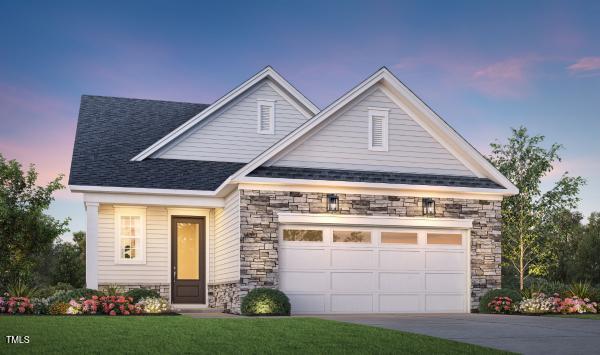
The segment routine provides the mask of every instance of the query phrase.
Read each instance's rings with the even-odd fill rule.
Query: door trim
[[[212,261],[210,258],[210,249],[209,249],[211,237],[210,233],[212,226],[211,216],[210,216],[212,209],[190,208],[167,208],[168,220],[168,259],[167,282],[169,285],[169,297],[168,299],[170,304],[177,306],[178,304],[173,303],[171,287],[172,283],[172,237],[172,217],[205,217],[205,247],[206,253],[205,262],[206,260],[205,271],[206,284],[205,291],[205,304],[192,304],[197,308],[203,308],[208,307],[208,286],[212,280],[210,278],[211,268],[209,267]]]
[[[208,285],[208,281],[204,275],[207,275],[206,268],[207,264],[206,259],[208,252],[201,244],[207,245],[206,241],[208,236],[206,234],[206,227],[204,227],[204,231],[199,231],[199,237],[205,242],[199,244],[200,259],[198,265],[199,269],[199,287],[204,288],[204,293],[202,296],[203,302],[198,302],[202,304],[208,303],[206,297]],[[182,216],[178,216],[176,215],[171,217],[171,220],[176,222],[171,224],[171,251],[172,255],[171,260],[171,264],[169,267],[169,271],[173,276],[174,272],[173,269],[174,265],[173,263],[177,257],[175,254],[176,250],[174,247],[175,243],[177,242],[175,238],[176,232],[176,226],[177,222],[183,222],[187,221],[206,226],[206,217]],[[171,285],[170,283],[171,298],[173,298],[175,289],[174,285],[175,281],[172,277]],[[188,280],[186,281],[195,284],[194,280]],[[192,304],[195,302],[184,302],[188,304]]]

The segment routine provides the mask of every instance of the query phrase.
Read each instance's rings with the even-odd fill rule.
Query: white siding
[[[114,209],[112,205],[100,205],[99,214],[98,259],[98,283],[169,283],[169,238],[167,209],[163,207],[147,207],[146,212],[146,264],[115,264],[115,230]]]
[[[98,261],[98,277],[99,283],[169,283],[170,261],[170,240],[169,221],[167,207],[155,207],[147,206],[146,211],[146,264],[116,264],[114,251],[115,245],[115,226],[114,209],[112,205],[102,204],[99,208]],[[215,213],[212,209],[208,217],[208,249],[207,254],[209,262],[209,283],[214,279],[215,241]]]
[[[214,283],[221,283],[231,281],[239,281],[240,273],[240,228],[239,205],[239,191],[237,190],[226,197],[224,208],[215,210],[215,234],[216,238],[215,245],[215,254],[214,263],[215,276]]]
[[[298,127],[308,119],[293,105],[273,88],[276,84],[269,81],[263,81],[220,111],[215,113],[213,117],[208,117],[189,133],[185,135],[158,153],[155,157],[171,159],[204,160],[211,161],[248,162],[286,135]],[[257,103],[258,99],[275,100],[275,111],[274,134],[258,134],[258,120]]]
[[[377,171],[450,175],[473,176],[475,175],[399,107],[379,88],[375,87],[359,98],[347,108],[328,120],[324,126],[312,135],[289,148],[273,160],[271,165],[279,166]],[[388,151],[369,151],[368,108],[378,108],[389,109]]]

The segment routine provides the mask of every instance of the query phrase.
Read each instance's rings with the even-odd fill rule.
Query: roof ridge
[[[163,100],[151,99],[137,98],[123,97],[104,95],[94,95],[85,94],[81,95],[82,100],[84,97],[95,98],[102,98],[133,101],[156,102],[171,103],[184,104],[203,105],[208,106],[211,104],[193,102],[181,101]]]

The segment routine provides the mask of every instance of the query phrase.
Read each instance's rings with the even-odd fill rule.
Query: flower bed
[[[598,304],[587,298],[580,298],[576,296],[564,297],[557,293],[552,296],[547,296],[541,293],[532,293],[529,297],[524,299],[519,302],[514,302],[510,297],[504,296],[497,296],[487,304],[488,313],[507,314],[542,315],[545,314],[585,314],[587,313],[594,314],[598,313]]]
[[[99,295],[98,291],[89,292],[85,291],[86,297],[72,298],[66,302],[63,291],[52,296],[45,298],[12,297],[6,293],[4,297],[0,297],[0,314],[15,315],[15,314],[58,315],[103,315],[115,316],[150,315],[177,314],[170,311],[170,307],[168,301],[159,297],[149,297],[141,299],[139,302],[134,302],[134,298],[130,296],[120,295],[111,296]]]

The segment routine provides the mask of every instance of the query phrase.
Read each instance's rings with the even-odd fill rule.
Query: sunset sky
[[[526,126],[533,133],[546,135],[548,144],[555,142],[564,144],[563,160],[545,183],[548,187],[564,170],[589,180],[582,193],[581,211],[587,214],[600,209],[600,1],[465,1],[314,1],[233,2],[223,1],[103,1],[41,2],[0,0],[0,152],[7,158],[37,165],[43,182],[61,173],[68,174],[80,97],[85,94],[210,103],[264,67],[270,64],[321,109],[383,65],[387,67],[485,155],[491,141],[506,139],[511,127]],[[71,230],[85,229],[82,196],[64,191],[58,193],[50,212],[59,218],[72,217]]]

